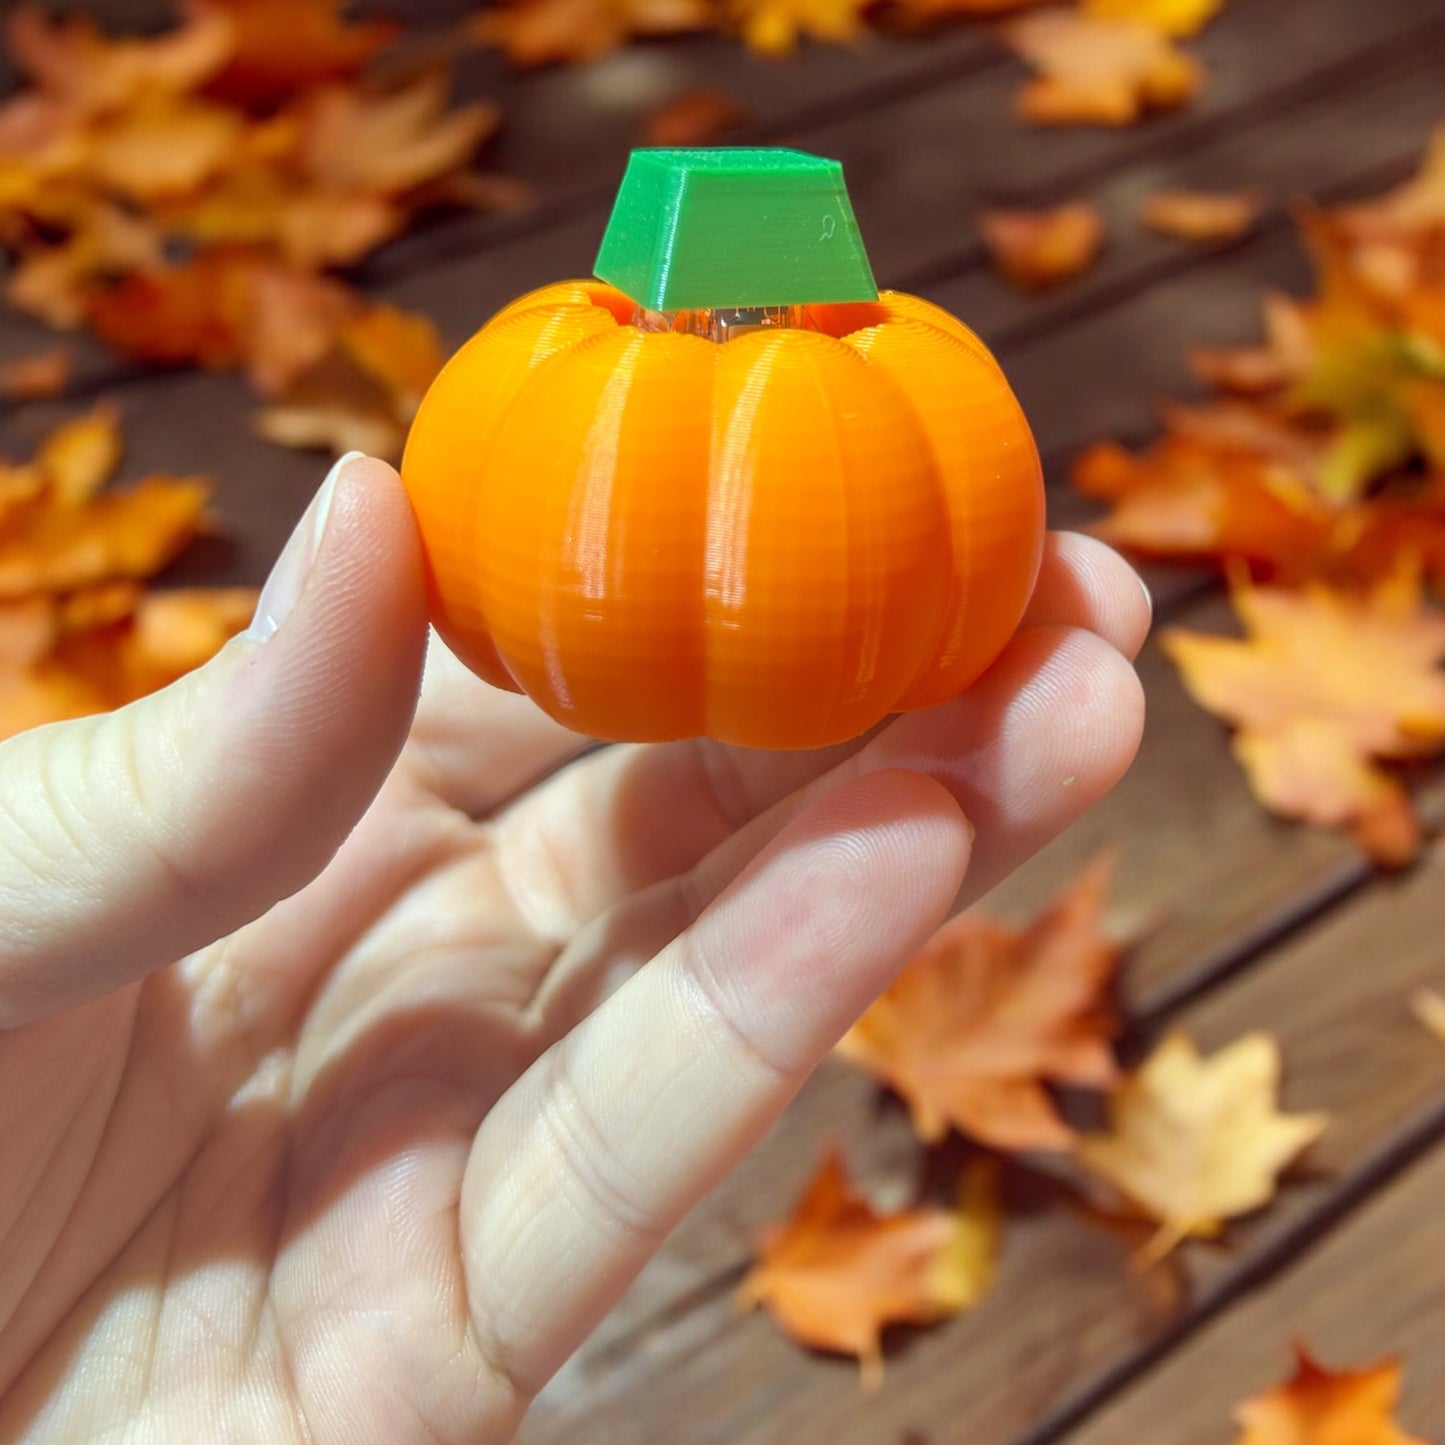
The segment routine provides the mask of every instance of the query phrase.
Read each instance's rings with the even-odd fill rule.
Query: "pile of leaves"
[[[2,40],[25,86],[0,106],[0,245],[8,259],[3,288],[8,304],[62,332],[87,331],[125,357],[154,366],[238,370],[265,404],[258,422],[265,435],[284,445],[398,457],[409,424],[445,356],[431,320],[366,299],[344,273],[437,207],[518,204],[520,188],[472,169],[479,148],[498,125],[498,109],[486,101],[454,107],[445,66],[396,59],[397,25],[349,20],[342,0],[179,0],[175,25],[145,38],[111,38],[83,14],[61,20],[30,4],[7,10]],[[121,460],[117,414],[104,408],[57,431],[26,464],[0,463],[0,738],[40,724],[110,709],[162,687],[207,659],[249,620],[255,597],[245,590],[149,592],[147,585],[208,522],[209,482],[153,476],[126,490],[102,491]],[[73,349],[62,346],[0,367],[0,394],[19,401],[64,395],[76,371]],[[389,80],[376,77],[374,62],[392,56]]]
[[[262,425],[278,441],[396,455],[421,397],[445,359],[431,321],[370,303],[334,272],[359,262],[436,206],[515,202],[517,191],[471,170],[478,148],[499,123],[496,108],[485,101],[453,108],[446,71],[430,65],[383,86],[360,73],[397,34],[390,25],[348,22],[339,0],[190,0],[178,26],[154,37],[111,39],[83,15],[62,21],[26,5],[5,21],[6,50],[30,84],[0,108],[0,242],[12,257],[5,295],[12,305],[62,330],[87,328],[124,355],[154,364],[241,370],[268,406]],[[33,395],[55,379],[41,359],[15,390]]]
[[[812,1348],[857,1357],[866,1390],[882,1384],[882,1332],[892,1324],[930,1325],[980,1305],[992,1288],[1006,1231],[1001,1171],[1040,1169],[1077,1191],[1082,1227],[1140,1228],[1137,1268],[1157,1266],[1186,1239],[1218,1240],[1230,1224],[1271,1205],[1286,1170],[1325,1132],[1327,1115],[1280,1112],[1281,1052],[1274,1037],[1246,1034],[1206,1058],[1181,1031],[1164,1036],[1135,1070],[1123,1069],[1114,1050],[1121,1023],[1113,1001],[1124,954],[1102,927],[1111,862],[1100,859],[1030,925],[1017,929],[974,911],[945,925],[839,1046],[840,1055],[894,1090],[905,1103],[921,1146],[936,1146],[955,1130],[972,1144],[953,1199],[880,1212],[851,1185],[838,1150],[828,1153],[787,1221],[764,1230],[757,1259],[737,1292],[741,1308],[765,1307],[788,1337]],[[1237,1445],[1426,1445],[1395,1423],[1403,1367],[1393,1358],[1361,1368],[1328,1370],[1297,1344],[1294,1376],[1239,1406]],[[1110,1125],[1100,1132],[1078,1132],[1060,1115],[1058,1087],[1105,1097]],[[1426,1022],[1445,1031],[1438,997],[1422,994],[1415,1004]]]
[[[251,620],[256,593],[238,589],[148,591],[145,581],[170,562],[205,525],[211,485],[202,479],[153,476],[126,488],[101,491],[120,465],[122,448],[115,410],[103,407],[53,433],[31,461],[21,464],[0,461],[0,739],[42,723],[106,711],[167,685],[203,662]]]
[[[1103,913],[1111,863],[1100,859],[1030,926],[1016,929],[973,911],[946,924],[841,1043],[839,1053],[902,1097],[922,1145],[937,1145],[952,1130],[1025,1168],[1040,1155],[1053,1159],[1052,1173],[1073,1183],[1089,1210],[1116,1223],[1143,1222],[1138,1263],[1157,1263],[1186,1238],[1216,1238],[1226,1223],[1269,1204],[1282,1171],[1324,1132],[1323,1114],[1283,1115],[1277,1106],[1282,1064],[1277,1043],[1265,1034],[1247,1035],[1206,1059],[1183,1033],[1166,1036],[1136,1071],[1122,1070],[1113,1050],[1120,1023],[1113,999],[1122,953],[1103,931]],[[764,1236],[759,1261],[740,1288],[743,1305],[765,1304],[789,1335],[813,1347],[858,1355],[869,1384],[880,1377],[879,1332],[891,1322],[929,1323],[976,1304],[989,1290],[1002,1231],[995,1158],[983,1154],[964,1174],[957,1203],[945,1210],[929,1204],[881,1216],[850,1190],[838,1158],[828,1157],[790,1222]],[[1111,1121],[1107,1132],[1080,1133],[1059,1113],[1057,1085],[1105,1096]]]
[[[1317,293],[1308,299],[1266,298],[1264,342],[1237,350],[1196,352],[1193,367],[1214,392],[1206,402],[1165,408],[1163,436],[1140,453],[1104,442],[1077,459],[1073,480],[1109,509],[1099,534],[1138,556],[1219,566],[1226,573],[1243,640],[1173,630],[1163,639],[1195,698],[1236,725],[1235,750],[1259,799],[1281,815],[1350,828],[1369,855],[1389,866],[1409,862],[1420,848],[1420,825],[1392,761],[1431,757],[1445,749],[1445,616],[1430,599],[1445,583],[1445,135],[1441,130],[1416,178],[1370,203],[1300,213],[1299,224],[1317,275]]]

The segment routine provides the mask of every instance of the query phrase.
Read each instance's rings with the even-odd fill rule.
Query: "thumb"
[[[103,995],[237,929],[316,877],[369,806],[405,742],[420,685],[427,635],[424,571],[415,524],[397,474],[384,464],[353,457],[338,463],[295,531],[264,590],[253,626],[203,667],[162,692],[111,714],[27,732],[0,745],[0,1030]]]

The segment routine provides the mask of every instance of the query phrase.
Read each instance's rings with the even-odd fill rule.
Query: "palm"
[[[375,805],[330,867],[312,886],[238,934],[94,1006],[0,1037],[0,1098],[30,1097],[36,1109],[4,1154],[20,1166],[0,1180],[0,1299],[26,1298],[0,1345],[0,1381],[50,1338],[7,1398],[0,1437],[31,1424],[40,1405],[51,1411],[43,1438],[87,1440],[126,1419],[155,1417],[161,1438],[193,1438],[200,1422],[246,1412],[214,1438],[286,1439],[298,1422],[341,1410],[334,1439],[362,1439],[340,1427],[348,1401],[364,1400],[375,1437],[399,1441],[422,1421],[445,1438],[476,1439],[480,1421],[495,1419],[497,1439],[515,1423],[505,1390],[489,1391],[471,1322],[456,1219],[464,1169],[481,1116],[553,1036],[549,1018],[528,1008],[559,943],[517,907],[517,890],[533,889],[536,908],[556,881],[501,855],[498,824],[470,817],[476,803],[503,803],[535,772],[563,759],[576,745],[539,716],[514,732],[515,754],[491,777],[481,756],[434,762],[463,745],[448,720],[485,701],[514,717],[524,710],[445,669],[420,711],[413,739]],[[129,1365],[134,1388],[101,1404],[88,1394],[120,1357]],[[389,1351],[374,1350],[376,1313],[388,1316]]]
[[[996,735],[1012,726],[1025,753],[1073,769],[1071,754],[1027,729],[1097,731],[1120,698],[1116,669],[1069,718],[1007,720],[1019,697],[1055,669],[1077,670],[1069,634],[1035,633],[968,697],[830,754],[763,756],[702,745],[606,750],[558,772],[585,747],[520,700],[491,693],[436,648],[410,742],[367,815],[316,881],[239,932],[115,994],[0,1035],[0,1440],[176,1439],[373,1441],[504,1441],[534,1393],[608,1306],[675,1219],[747,1145],[882,978],[847,963],[815,1025],[791,1022],[781,1050],[737,1020],[748,1001],[709,1001],[695,1020],[653,997],[660,1018],[574,1029],[610,992],[686,928],[812,800],[867,768],[917,768],[938,775],[973,814],[993,812],[993,836],[976,846],[968,890],[975,895],[1110,784],[1134,750],[1128,716],[1108,749],[1090,756],[1082,785],[1011,814]],[[819,909],[842,918],[863,954],[885,956],[932,907],[874,861],[879,896],[855,899],[878,933],[844,917],[859,880],[818,881]],[[733,909],[751,919],[736,941],[750,953],[800,930],[816,953],[816,924],[775,886]],[[639,1028],[679,1040],[669,1079],[629,1078]],[[646,1111],[665,1083],[675,1096],[666,1152],[641,1155],[614,1130],[658,1134]],[[739,1082],[704,1130],[686,1110],[707,1109]],[[1138,608],[1121,626],[1127,651],[1138,643]],[[696,1057],[722,1073],[684,1079]],[[560,1216],[572,1243],[555,1243]]]

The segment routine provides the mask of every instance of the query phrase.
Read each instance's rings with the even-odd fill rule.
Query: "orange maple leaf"
[[[1043,211],[1013,210],[985,211],[979,224],[995,268],[1016,286],[1028,290],[1040,289],[1080,274],[1095,263],[1104,242],[1104,223],[1096,208],[1086,203],[1074,203]]]
[[[28,3],[15,9],[8,18],[5,34],[6,51],[43,94],[62,100],[68,111],[99,116],[120,111],[148,98],[192,92],[208,83],[231,62],[236,52],[237,32],[230,20],[221,12],[197,13],[181,26],[152,38],[114,39],[105,35],[90,17],[80,16],[62,20],[49,17],[37,6]]]
[[[1055,9],[1022,16],[1003,29],[1004,40],[1042,74],[1021,92],[1017,108],[1023,118],[1039,124],[1131,125],[1149,111],[1174,109],[1187,101],[1202,84],[1202,73],[1196,61],[1177,48],[1163,31],[1132,19],[1096,19],[1074,10]]]
[[[0,394],[12,400],[39,400],[57,397],[66,392],[74,373],[75,363],[73,353],[67,348],[62,347],[21,357],[0,364]]]
[[[1213,19],[1222,7],[1224,0],[1083,0],[1083,12],[1092,18],[1132,20],[1152,27],[1172,37],[1185,37],[1195,35]]]
[[[1094,862],[1058,900],[1027,928],[1018,930],[969,912],[946,924],[839,1044],[840,1053],[893,1088],[907,1101],[915,1128],[924,1141],[937,1142],[951,1126],[995,1147],[1014,1150],[1070,1148],[1076,1137],[1051,1102],[1045,1080],[1100,1089],[1113,1085],[1118,1072],[1109,1043],[1117,1025],[1106,995],[1119,967],[1119,950],[1101,934],[1101,914],[1112,862],[1105,858]]]
[[[1235,240],[1253,230],[1262,209],[1262,199],[1256,191],[1213,193],[1173,189],[1156,192],[1148,199],[1142,213],[1144,224],[1157,232],[1190,242],[1216,244]]]
[[[1290,1381],[1241,1405],[1235,1414],[1242,1431],[1236,1445],[1427,1445],[1424,1441],[1405,1432],[1394,1419],[1400,1391],[1402,1369],[1398,1361],[1388,1360],[1360,1370],[1333,1372],[1317,1364],[1302,1346],[1296,1346],[1296,1373]]]
[[[728,92],[711,89],[693,89],[681,93],[649,114],[643,124],[644,141],[648,146],[667,147],[705,146],[717,143],[721,138],[747,124],[752,117]]]
[[[1248,635],[1239,640],[1173,630],[1161,639],[1197,702],[1237,725],[1234,748],[1257,797],[1274,812],[1324,825],[1347,825],[1371,855],[1384,864],[1406,863],[1419,849],[1418,825],[1404,789],[1376,761],[1431,755],[1445,743],[1445,616],[1424,606],[1418,572],[1402,571],[1364,591],[1313,584],[1299,591],[1254,586],[1237,578],[1231,598]]]
[[[739,1287],[736,1300],[745,1310],[764,1304],[787,1335],[813,1348],[854,1355],[859,1359],[866,1388],[878,1385],[882,1374],[881,1336],[884,1326],[895,1323],[932,1324],[975,1305],[991,1287],[1001,1226],[995,1167],[984,1161],[966,1172],[956,1210],[922,1207],[882,1216],[850,1189],[840,1157],[835,1150],[824,1161],[788,1223],[765,1231],[757,1262]]]
[[[471,32],[479,44],[500,46],[514,66],[528,68],[560,61],[585,62],[602,57],[632,37],[678,34],[702,29],[716,21],[718,11],[711,0],[514,0],[482,11],[472,23]]]
[[[209,658],[229,637],[246,626],[256,603],[254,590],[232,589],[147,595],[142,582],[172,559],[203,524],[210,488],[204,481],[152,477],[123,490],[103,491],[120,462],[122,445],[116,409],[103,406],[51,433],[29,464],[0,464],[0,738],[37,725],[114,708],[166,685]]]
[[[212,85],[219,96],[248,106],[263,107],[279,103],[318,83],[355,75],[398,36],[399,26],[383,21],[354,21],[346,18],[347,0],[184,0],[193,23],[225,22],[234,38],[227,64]]]

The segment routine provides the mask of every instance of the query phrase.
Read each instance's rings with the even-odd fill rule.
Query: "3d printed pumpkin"
[[[643,741],[704,735],[758,748],[811,748],[855,737],[892,712],[928,707],[956,695],[992,662],[1017,627],[1035,581],[1045,528],[1041,469],[1028,425],[997,364],[976,336],[946,312],[913,296],[875,290],[837,163],[782,150],[638,151],[634,154],[597,266],[602,280],[554,284],[508,305],[452,360],[422,405],[402,468],[427,551],[435,626],[456,653],[488,682],[527,693],[554,719],[597,738]]]

